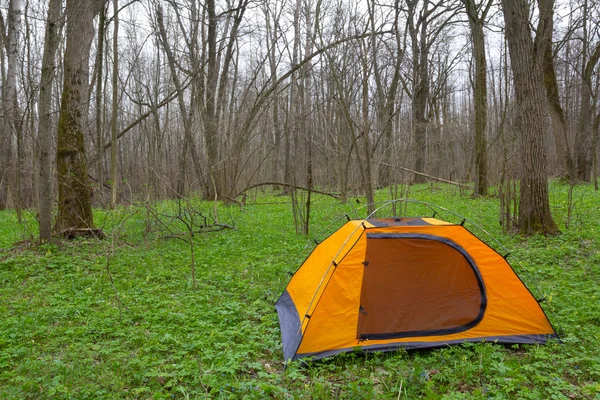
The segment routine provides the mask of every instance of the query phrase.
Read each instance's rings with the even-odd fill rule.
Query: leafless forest
[[[403,185],[431,180],[448,180],[478,195],[487,195],[492,185],[505,204],[520,200],[518,227],[523,231],[554,231],[548,204],[547,179],[556,177],[573,183],[596,181],[598,173],[600,3],[593,0],[501,0],[388,0],[110,0],[0,0],[1,117],[0,122],[0,208],[33,209],[39,214],[41,235],[75,226],[92,227],[91,207],[192,196],[234,202],[251,186],[295,194],[299,188],[338,194],[341,199],[359,194],[372,203],[375,190],[386,187],[393,198]]]

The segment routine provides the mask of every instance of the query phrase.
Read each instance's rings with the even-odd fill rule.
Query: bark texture
[[[61,0],[50,0],[48,10],[44,42],[44,50],[42,62],[41,79],[38,108],[39,114],[38,136],[39,154],[40,159],[39,166],[39,221],[40,241],[45,242],[51,241],[52,227],[53,184],[52,163],[51,103],[52,95],[52,84],[56,68],[55,55],[58,45],[58,33],[60,25]]]
[[[466,9],[471,33],[473,58],[475,66],[474,91],[475,131],[475,166],[476,170],[474,195],[487,196],[488,186],[487,157],[487,140],[486,136],[487,116],[487,67],[485,51],[484,22],[492,1],[488,2],[481,16],[479,14],[474,0],[462,0]]]
[[[58,212],[55,225],[55,231],[62,232],[75,228],[93,228],[93,218],[91,206],[91,189],[88,180],[84,141],[84,131],[87,121],[89,78],[89,59],[91,43],[94,37],[94,18],[104,4],[106,0],[67,0],[66,7],[66,44],[64,56],[64,78],[58,127],[57,160],[58,182]]]
[[[506,27],[506,32],[514,80],[514,84],[518,111],[517,124],[520,134],[521,171],[519,213],[517,225],[520,232],[524,234],[532,234],[537,233],[552,234],[556,233],[557,228],[552,218],[549,205],[547,174],[547,163],[544,142],[544,132],[543,97],[540,72],[535,57],[529,24],[529,9],[527,0],[502,0],[502,5]]]
[[[3,115],[0,122],[0,210],[6,208],[10,183],[13,172],[17,175],[16,170],[19,166],[12,168],[13,159],[13,136],[17,136],[17,125],[19,118],[16,105],[16,93],[19,27],[21,20],[21,0],[11,0],[8,12],[8,35],[2,38],[7,41],[7,70],[5,78],[5,84],[2,95],[2,111]],[[17,208],[20,208],[19,200],[20,196],[20,185],[14,185],[13,192],[13,199]]]

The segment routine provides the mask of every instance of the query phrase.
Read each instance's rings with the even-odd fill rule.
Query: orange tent
[[[365,351],[389,351],[401,348],[409,349],[435,347],[465,342],[491,341],[501,343],[543,343],[558,336],[537,301],[504,258],[462,226],[431,218],[388,218],[350,221],[318,245],[294,275],[276,304],[281,330],[284,355],[287,361],[307,357],[321,358],[358,349]]]

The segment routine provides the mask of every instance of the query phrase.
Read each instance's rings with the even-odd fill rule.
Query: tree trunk
[[[272,179],[276,182],[280,180],[279,161],[281,143],[281,133],[279,105],[279,94],[277,91],[273,93],[271,116],[273,133],[272,134],[272,143],[273,149],[271,157],[271,169],[270,174]],[[268,48],[268,57],[270,72],[270,79],[273,83],[277,81],[277,70],[276,47],[277,40],[279,33],[279,22],[276,17],[275,11],[268,8],[264,10],[266,22],[266,37]],[[272,190],[279,190],[279,185],[274,185]],[[271,14],[275,20],[271,23]]]
[[[95,117],[96,135],[95,141],[96,149],[96,178],[98,183],[97,192],[97,198],[103,198],[104,182],[103,165],[104,153],[103,144],[104,146],[103,129],[103,79],[104,51],[106,15],[106,9],[102,7],[99,18],[98,27],[98,37],[96,61],[96,84],[95,103],[96,113]]]
[[[478,14],[477,7],[474,0],[462,0],[466,9],[470,27],[472,42],[472,49],[475,66],[474,98],[475,120],[475,169],[476,167],[474,194],[480,196],[487,196],[488,186],[487,159],[487,141],[486,136],[487,114],[487,67],[485,51],[485,40],[483,27],[488,10],[491,5],[491,1],[488,2],[481,16]]]
[[[179,108],[184,127],[184,139],[182,147],[182,153],[179,158],[178,179],[176,191],[178,197],[184,196],[184,187],[187,162],[187,152],[189,147],[196,172],[201,171],[200,163],[192,132],[191,123],[191,117],[186,105],[184,97],[183,86],[180,81],[176,66],[177,62],[169,44],[163,19],[163,14],[161,6],[157,5],[156,10],[157,22],[159,33],[167,59],[170,72],[177,94]],[[192,94],[192,101],[194,97]]]
[[[112,103],[111,126],[111,162],[110,166],[111,182],[111,200],[110,204],[113,209],[116,207],[118,190],[117,171],[117,129],[118,107],[118,39],[119,20],[118,15],[118,0],[113,0],[113,60],[112,83]]]
[[[574,176],[574,164],[571,150],[568,138],[568,128],[565,116],[560,100],[558,85],[554,64],[552,47],[553,19],[554,0],[539,0],[539,20],[534,45],[542,71],[546,96],[552,123],[552,129],[554,142],[557,158],[558,176],[571,180]]]
[[[425,172],[425,162],[427,146],[426,141],[427,122],[426,115],[426,107],[429,94],[429,88],[428,61],[429,49],[427,41],[428,27],[428,18],[427,20],[429,1],[424,1],[422,14],[416,15],[418,3],[416,0],[407,1],[409,16],[409,22],[408,27],[411,40],[413,63],[413,83],[412,112],[413,138],[415,157],[414,170],[418,172]],[[413,183],[421,183],[425,182],[425,178],[420,175],[414,175],[413,179]],[[419,18],[417,25],[414,24],[414,17]]]
[[[543,96],[541,84],[541,78],[534,54],[532,41],[528,23],[529,9],[527,0],[502,0],[502,5],[506,27],[506,33],[514,78],[518,113],[517,126],[520,131],[521,157],[521,173],[518,227],[521,233],[526,234],[542,233],[547,234],[556,234],[557,228],[552,218],[549,205],[546,157],[544,142],[544,133]]]
[[[10,171],[13,157],[13,136],[17,135],[17,124],[19,120],[16,95],[16,85],[18,54],[18,42],[21,17],[21,0],[11,0],[8,12],[8,33],[6,37],[7,41],[7,58],[8,64],[2,99],[2,109],[3,115],[0,136],[1,144],[0,163],[0,210],[6,208],[7,204],[9,188],[12,175]],[[16,208],[20,208],[20,187],[15,183],[13,189],[13,201]],[[15,177],[19,176],[17,171],[20,166],[16,165],[12,168]]]
[[[379,171],[379,186],[385,186],[392,185],[392,152],[393,138],[394,118],[396,107],[396,100],[400,79],[402,61],[404,53],[404,49],[399,28],[399,5],[397,1],[395,5],[394,34],[396,43],[396,54],[395,54],[393,75],[386,95],[381,77],[376,42],[376,36],[372,35],[371,42],[374,75],[377,92],[377,118],[379,131],[383,138],[383,155],[381,165]],[[375,19],[375,3],[373,0],[369,6],[369,16],[372,32],[376,32]]]
[[[59,232],[72,228],[93,228],[93,218],[91,206],[91,192],[88,180],[84,141],[84,130],[87,124],[87,113],[88,109],[87,98],[89,82],[89,61],[90,49],[94,34],[94,18],[104,4],[106,0],[67,0],[66,7],[67,26],[66,31],[66,44],[64,56],[64,79],[58,128],[57,160],[58,180],[58,211],[55,228]]]
[[[367,203],[367,210],[370,215],[375,211],[375,197],[373,181],[372,164],[372,150],[370,142],[371,129],[371,125],[369,117],[369,68],[367,64],[367,46],[365,45],[361,53],[362,69],[363,78],[362,85],[361,118],[362,116],[361,127],[361,131],[360,135],[363,140],[363,146],[364,156],[361,160],[359,147],[356,148],[357,158],[361,164],[364,164],[364,171],[362,175],[363,181],[363,186]]]
[[[206,82],[205,114],[203,119],[206,138],[206,146],[209,165],[209,198],[216,198],[222,191],[222,166],[219,165],[218,160],[219,152],[217,131],[218,129],[218,118],[216,114],[218,72],[217,49],[217,20],[215,0],[206,0],[206,10],[208,18],[208,30],[207,35],[208,51]]]
[[[585,63],[585,58],[588,46],[584,43],[584,69],[582,75],[581,96],[580,105],[579,128],[576,135],[577,165],[577,179],[588,183],[591,179],[593,163],[593,154],[595,150],[593,147],[594,125],[593,121],[592,92],[592,77],[593,71],[600,58],[600,42],[596,47],[590,58]]]
[[[38,110],[39,114],[38,143],[40,149],[39,174],[39,221],[40,241],[45,242],[50,242],[52,238],[52,215],[53,189],[52,158],[50,153],[52,148],[51,117],[52,86],[55,67],[55,54],[58,47],[58,33],[60,26],[61,0],[50,0],[48,10],[44,42]]]

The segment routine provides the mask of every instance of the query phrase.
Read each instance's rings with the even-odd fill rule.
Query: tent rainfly
[[[431,218],[386,218],[382,219],[351,220],[317,246],[294,275],[276,304],[280,324],[285,360],[293,360],[306,357],[321,358],[349,351],[386,351],[438,347],[465,342],[528,343],[542,344],[558,336],[538,302],[503,257],[462,226]]]

